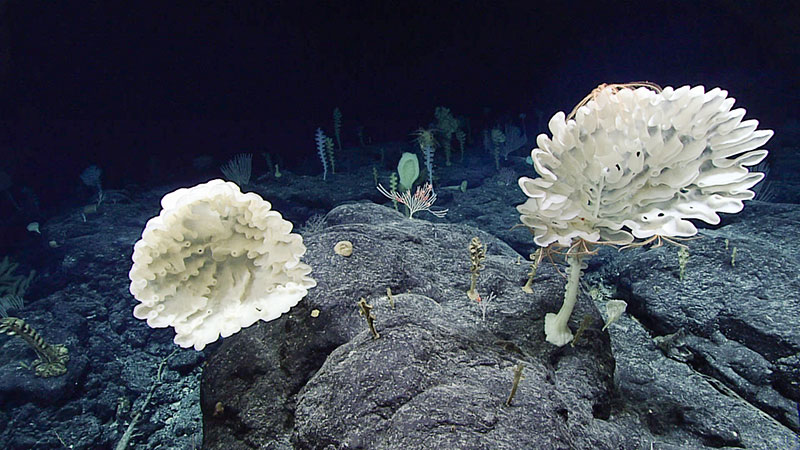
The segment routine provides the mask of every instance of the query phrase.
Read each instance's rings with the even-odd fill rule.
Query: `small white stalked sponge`
[[[625,245],[650,240],[690,237],[698,232],[691,219],[698,219],[710,224],[720,223],[719,213],[738,213],[743,207],[743,201],[755,197],[751,189],[765,174],[748,171],[767,156],[768,151],[760,148],[774,133],[770,130],[757,130],[758,120],[742,120],[745,109],[731,109],[735,101],[718,87],[707,92],[702,86],[661,89],[648,83],[598,86],[568,117],[560,111],[548,122],[552,137],[540,134],[531,155],[538,178],[521,177],[518,183],[529,200],[517,207],[523,224],[533,230],[535,243],[543,248],[552,245],[566,247],[569,277],[564,303],[559,314],[547,314],[545,319],[547,340],[561,347],[573,338],[566,324],[577,297],[579,277],[583,258],[591,254],[593,244]]]
[[[254,193],[242,193],[236,184],[217,179],[191,188],[182,188],[163,196],[161,213],[148,221],[141,238],[134,246],[130,291],[140,303],[134,309],[134,317],[145,320],[152,328],[175,327],[175,344],[200,350],[220,337],[227,337],[260,320],[269,321],[277,318],[299,302],[316,283],[309,275],[311,267],[299,261],[306,250],[300,235],[291,233],[292,224],[271,208],[271,204]]]

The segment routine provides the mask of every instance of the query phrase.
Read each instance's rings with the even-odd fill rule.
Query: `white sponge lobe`
[[[577,110],[574,118],[567,120],[563,112],[556,113],[548,123],[552,136],[540,134],[531,155],[538,178],[521,177],[518,183],[529,200],[517,207],[523,223],[534,230],[536,244],[545,247],[555,242],[568,246],[576,237],[591,241],[609,241],[627,243],[659,235],[669,237],[687,237],[698,233],[690,219],[698,219],[713,225],[719,222],[718,212],[735,213],[743,209],[743,201],[755,197],[751,188],[765,176],[748,170],[765,158],[768,150],[759,149],[774,133],[770,130],[757,130],[757,120],[742,121],[745,111],[741,109],[731,110],[734,100],[723,90],[715,88],[706,92],[702,86],[677,88],[668,87],[659,92],[643,87],[635,89],[606,87]]]
[[[130,291],[140,303],[134,309],[134,317],[145,319],[150,327],[157,328],[172,326],[176,333],[174,342],[182,347],[192,347],[199,351],[220,337],[227,337],[260,320],[268,321],[277,318],[299,302],[316,283],[309,275],[311,267],[299,261],[306,249],[300,235],[291,233],[292,224],[271,208],[271,204],[254,193],[243,194],[236,184],[217,179],[191,188],[182,188],[163,196],[161,213],[148,221],[141,238],[134,246]]]

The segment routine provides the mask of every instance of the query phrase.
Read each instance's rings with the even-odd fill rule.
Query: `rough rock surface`
[[[555,347],[544,341],[543,316],[560,308],[564,281],[552,263],[539,268],[532,295],[521,292],[529,267],[514,250],[487,234],[470,227],[409,220],[387,208],[371,204],[349,204],[331,210],[324,230],[305,236],[308,262],[319,285],[298,305],[278,320],[253,326],[223,341],[204,369],[201,398],[204,415],[204,449],[254,448],[385,449],[445,448],[506,449],[533,448],[680,448],[792,448],[798,423],[786,411],[799,392],[786,376],[797,368],[797,335],[784,329],[784,350],[775,355],[786,360],[774,383],[763,381],[751,399],[715,371],[704,371],[690,360],[682,360],[684,340],[671,347],[652,337],[676,332],[678,323],[652,327],[657,315],[647,308],[652,296],[641,294],[669,274],[677,284],[677,263],[672,246],[651,250],[629,250],[627,258],[605,252],[591,259],[595,273],[586,282],[617,281],[623,289],[589,288],[581,296],[569,324],[574,332],[587,314],[594,320],[576,346]],[[469,267],[467,244],[474,235],[490,245],[477,287],[484,301],[493,293],[484,322],[479,304],[468,299]],[[596,295],[594,303],[586,292],[625,299],[633,313],[602,333],[602,295]],[[746,353],[748,342],[736,343],[732,334],[727,345],[712,333],[705,342],[712,350],[698,344],[693,350],[709,359]],[[692,310],[737,294],[726,279],[716,291],[696,285],[705,295],[701,302],[685,296],[680,317],[691,317]],[[776,369],[776,359],[758,355],[756,346],[749,351],[755,377]],[[355,303],[362,297],[372,306],[379,338],[373,338]],[[511,406],[505,406],[516,365],[523,364],[525,374]],[[688,276],[698,276],[701,270],[716,274],[718,267],[697,268],[705,263],[694,246]],[[334,254],[333,245],[340,240],[353,241],[354,253],[349,258]],[[787,327],[798,318],[773,317]],[[758,408],[772,404],[771,417]],[[660,255],[661,266],[648,259]],[[394,307],[385,292],[391,287]]]
[[[779,430],[786,425],[798,433],[798,402],[800,398],[800,278],[800,230],[797,225],[800,214],[799,206],[750,202],[742,213],[729,217],[726,225],[715,230],[702,230],[699,238],[688,242],[690,255],[681,281],[676,247],[667,246],[645,251],[621,252],[601,268],[600,273],[629,304],[628,313],[640,321],[634,329],[645,330],[671,360],[660,363],[656,372],[673,378],[697,380],[691,387],[707,384],[713,391],[693,390],[681,403],[674,400],[682,398],[670,392],[661,392],[649,382],[643,390],[634,383],[621,383],[629,400],[662,399],[663,425],[680,426],[688,421],[695,430],[699,422],[718,431],[708,436],[708,443],[733,446],[749,443],[741,436],[758,429],[764,435],[780,436]],[[618,376],[627,376],[619,370],[623,359],[642,353],[642,345],[634,345],[637,333],[617,327],[611,329]],[[795,436],[793,445],[777,439],[772,448],[793,448],[800,443]],[[641,374],[644,354],[632,369]],[[760,417],[773,423],[761,423]]]

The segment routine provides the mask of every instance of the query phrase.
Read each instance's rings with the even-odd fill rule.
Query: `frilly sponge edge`
[[[519,185],[529,200],[517,207],[522,223],[534,229],[536,244],[545,247],[555,242],[568,246],[576,237],[589,241],[607,241],[624,244],[658,235],[669,237],[688,237],[697,233],[697,229],[688,219],[698,219],[711,224],[719,223],[718,212],[735,213],[742,209],[744,200],[752,199],[754,194],[750,189],[763,178],[763,174],[747,170],[767,157],[767,150],[756,150],[774,134],[771,130],[757,130],[758,120],[743,120],[744,109],[731,110],[735,100],[727,97],[727,92],[718,88],[706,92],[702,86],[676,88],[667,87],[660,92],[645,87],[616,89],[611,87],[599,89],[592,98],[576,110],[574,118],[567,120],[563,112],[556,113],[548,124],[553,137],[541,133],[531,154],[539,178],[520,177]]]

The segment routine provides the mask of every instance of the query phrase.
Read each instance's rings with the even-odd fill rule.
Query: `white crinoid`
[[[706,92],[703,86],[674,88],[668,87],[659,92],[647,87],[632,88],[617,85],[598,87],[587,102],[575,110],[574,118],[568,119],[562,111],[555,114],[548,124],[553,137],[541,133],[531,154],[538,178],[521,177],[518,184],[529,199],[517,207],[523,224],[534,230],[536,244],[545,247],[553,243],[569,245],[576,239],[597,242],[627,243],[656,236],[687,237],[697,233],[697,228],[687,219],[698,219],[711,224],[719,223],[718,213],[737,213],[743,208],[743,200],[753,199],[754,194],[750,189],[763,178],[764,174],[747,170],[766,158],[767,150],[759,149],[774,133],[770,130],[757,130],[758,120],[742,120],[745,109],[731,110],[735,99],[727,97],[727,91],[715,88]]]

